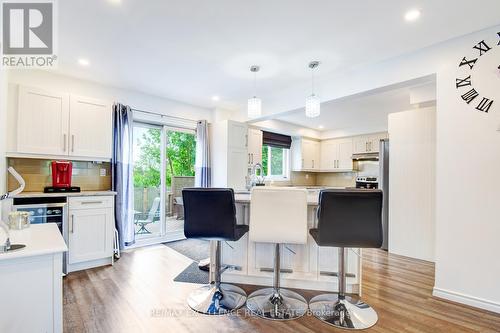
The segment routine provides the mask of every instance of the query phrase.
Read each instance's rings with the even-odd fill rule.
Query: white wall
[[[99,99],[108,100],[112,102],[118,102],[129,105],[133,108],[161,113],[171,116],[194,120],[207,119],[209,122],[213,120],[213,111],[211,110],[155,96],[133,91],[103,85],[93,82],[56,74],[47,71],[35,70],[13,70],[9,71],[8,104],[8,118],[7,149],[12,151],[16,144],[14,132],[17,126],[15,111],[17,109],[18,85],[23,85],[39,87],[48,90],[53,90],[67,92]]]
[[[434,107],[426,109],[418,109],[390,114],[388,118],[388,128],[390,143],[390,155],[389,224],[389,252],[423,260],[434,261],[435,255],[435,162],[436,142],[436,112]]]

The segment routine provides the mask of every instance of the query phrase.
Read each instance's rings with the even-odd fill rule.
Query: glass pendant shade
[[[248,99],[248,117],[251,118],[256,118],[261,116],[262,112],[262,104],[261,99],[254,96],[253,98]]]
[[[310,118],[318,117],[320,114],[320,101],[319,97],[314,94],[312,94],[306,99],[305,112],[306,116]]]

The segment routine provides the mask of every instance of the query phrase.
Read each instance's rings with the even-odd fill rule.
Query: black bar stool
[[[248,225],[237,225],[234,193],[232,189],[210,188],[186,188],[182,191],[184,207],[184,233],[187,238],[198,238],[211,240],[216,242],[216,253],[214,266],[216,270],[215,281],[192,292],[188,298],[188,305],[194,310],[201,313],[213,315],[225,314],[243,306],[246,301],[246,294],[242,288],[229,284],[221,283],[220,277],[221,273],[221,241],[238,241],[248,230]]]
[[[375,325],[378,319],[377,313],[368,305],[359,300],[355,300],[345,294],[345,248],[380,248],[383,240],[382,225],[382,199],[383,195],[381,190],[324,190],[320,192],[318,218],[318,228],[309,230],[311,235],[319,246],[338,247],[338,268],[339,290],[338,294],[324,294],[314,297],[309,304],[310,309],[314,316],[326,323],[340,328],[357,329],[365,329]]]

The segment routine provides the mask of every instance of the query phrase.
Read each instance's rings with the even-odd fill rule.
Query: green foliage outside
[[[271,147],[271,175],[283,175],[283,149],[281,148]],[[262,149],[262,161],[264,177],[268,175],[269,153],[268,155],[269,150],[266,144]]]
[[[160,179],[161,161],[160,147],[161,147],[161,129],[150,128],[136,141],[139,152],[139,158],[135,161],[134,170],[134,185],[136,188],[147,187],[159,187],[161,183]],[[167,131],[167,138],[168,142],[166,152],[167,163],[166,182],[167,186],[171,186],[172,175],[179,176],[194,176],[194,171],[196,144],[195,137],[193,134],[171,131]]]

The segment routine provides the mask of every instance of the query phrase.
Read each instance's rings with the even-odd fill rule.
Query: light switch
[[[104,168],[100,168],[100,175],[101,177],[105,177],[107,174],[107,170]]]

